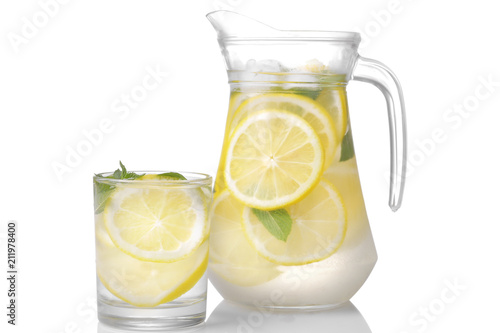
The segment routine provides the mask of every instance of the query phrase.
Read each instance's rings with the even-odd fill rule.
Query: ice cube
[[[251,59],[247,61],[246,68],[247,71],[255,72],[272,73],[277,73],[288,72],[288,69],[278,61],[273,59],[267,59],[256,61],[255,59]]]
[[[317,73],[321,73],[327,69],[327,68],[322,62],[317,59],[312,59],[308,61],[307,61],[305,65],[300,66],[294,69],[294,71],[298,72]]]

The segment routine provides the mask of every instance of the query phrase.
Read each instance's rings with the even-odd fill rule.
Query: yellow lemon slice
[[[333,164],[329,169],[324,172],[323,177],[329,180],[337,188],[343,199],[348,217],[349,228],[348,235],[351,245],[355,246],[361,242],[362,242],[367,230],[369,231],[368,220],[359,177],[356,159],[355,156],[347,161],[345,161]]]
[[[317,184],[323,168],[324,155],[320,139],[308,122],[293,113],[279,110],[264,110],[251,115],[241,122],[232,135],[227,150],[224,174],[227,186],[234,196],[248,206],[263,209],[272,209],[290,204],[299,200]]]
[[[133,186],[118,186],[104,208],[104,221],[106,229],[112,241],[120,250],[140,260],[156,262],[170,262],[179,260],[187,256],[197,249],[205,236],[207,229],[207,214],[201,193],[195,189],[183,188],[163,188],[159,185],[155,187],[150,185],[142,188],[139,181]]]
[[[196,284],[205,273],[208,260],[208,241],[203,242],[189,257],[173,263],[158,263],[141,261],[126,254],[116,247],[97,241],[97,274],[102,283],[112,294],[126,302],[138,307],[153,307],[174,300],[188,291]]]
[[[231,92],[228,109],[228,113],[226,123],[225,137],[219,161],[219,166],[216,177],[217,180],[214,187],[214,191],[217,192],[221,191],[225,186],[223,171],[223,166],[225,162],[225,152],[227,148],[228,141],[230,130],[231,121],[236,110],[244,101],[253,96],[255,96],[255,93],[244,93],[236,91]]]
[[[332,118],[321,104],[308,97],[294,94],[280,93],[272,93],[268,94],[261,94],[251,98],[242,103],[235,113],[231,125],[232,129],[245,117],[257,111],[272,109],[277,110],[288,111],[301,117],[311,125],[318,136],[324,149],[324,153],[325,157],[324,162],[325,168],[331,164],[340,141],[335,128]]]
[[[299,202],[285,208],[292,220],[291,230],[286,241],[278,240],[268,231],[249,207],[244,208],[243,223],[245,232],[252,245],[265,258],[278,264],[285,265],[301,265],[322,260],[332,255],[341,245],[344,239],[347,228],[346,214],[343,202],[336,188],[329,181],[322,180],[311,193]]]
[[[106,230],[102,214],[99,214],[95,216],[95,226],[96,244],[98,243],[102,245],[104,245],[108,247],[113,247],[115,246],[113,242],[109,236],[107,230]]]
[[[347,97],[345,88],[341,88],[329,89],[327,88],[322,90],[322,91],[316,99],[316,103],[317,101],[327,111],[331,118],[334,124],[337,141],[341,142],[346,132],[348,119],[348,114]]]
[[[229,282],[241,286],[253,286],[261,284],[273,279],[281,273],[277,269],[277,265],[261,257],[250,244],[245,235],[242,223],[242,214],[244,206],[236,199],[226,190],[216,195],[212,208],[210,218],[211,223],[210,244],[210,262],[209,266],[212,272]]]

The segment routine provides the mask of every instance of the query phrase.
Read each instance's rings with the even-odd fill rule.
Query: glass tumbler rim
[[[165,170],[161,171],[157,170],[128,170],[128,172],[132,172],[138,174],[160,174],[173,172],[178,173],[184,176],[186,180],[178,179],[180,180],[172,179],[149,179],[145,180],[129,179],[123,179],[107,178],[113,175],[114,172],[103,172],[94,174],[93,178],[95,182],[110,184],[136,184],[140,183],[142,185],[177,187],[191,187],[208,186],[212,185],[212,177],[208,174],[198,172]]]

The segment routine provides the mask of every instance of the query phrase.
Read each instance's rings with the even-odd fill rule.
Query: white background
[[[18,327],[6,325],[7,281],[0,282],[1,332],[72,332],[73,325],[82,332],[96,332],[92,184],[92,173],[114,170],[121,159],[129,169],[163,169],[201,171],[215,175],[224,129],[228,96],[225,71],[214,31],[204,16],[213,9],[233,9],[282,29],[355,30],[365,33],[361,55],[382,61],[396,72],[404,88],[408,118],[410,168],[403,208],[395,214],[387,207],[388,188],[389,142],[385,102],[380,92],[368,85],[354,81],[348,87],[352,123],[364,195],[380,259],[369,280],[352,300],[374,333],[453,332],[498,331],[500,227],[499,208],[500,77],[498,33],[500,29],[497,6],[490,0],[460,1],[401,0],[397,1],[268,0],[130,1],[69,0],[58,9],[43,25],[17,46],[11,41],[14,35],[21,36],[25,18],[33,23],[46,0],[1,1],[0,8],[0,174],[1,268],[5,271],[5,224],[11,219],[19,221],[19,291]],[[112,112],[113,104],[143,81],[149,66],[169,73],[160,85],[126,115]],[[55,162],[64,163],[69,149],[75,149],[85,138],[83,132],[98,128],[103,119],[110,119],[114,127],[59,179],[53,168]],[[209,315],[223,298],[210,285],[208,311]],[[445,135],[439,142],[429,143],[435,130]],[[454,294],[447,291],[449,283],[462,286]],[[419,313],[428,307],[431,315],[427,320]],[[452,110],[457,105],[465,110],[462,117]],[[258,333],[270,318],[252,328]],[[331,327],[318,326],[315,331],[333,331]],[[483,80],[496,82],[488,91]],[[443,293],[448,296],[446,303],[441,300]],[[226,331],[238,332],[236,325]]]

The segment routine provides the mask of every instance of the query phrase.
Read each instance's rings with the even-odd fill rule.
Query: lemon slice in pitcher
[[[291,230],[285,241],[278,239],[269,232],[250,207],[245,207],[243,215],[243,225],[248,238],[257,251],[266,259],[281,265],[301,265],[322,260],[332,255],[341,245],[345,237],[347,226],[346,213],[343,202],[336,188],[328,181],[322,180],[309,195],[299,202],[285,208],[291,219]]]
[[[211,223],[210,242],[210,267],[213,272],[228,282],[241,286],[252,286],[259,285],[273,279],[280,274],[277,265],[261,257],[250,244],[245,235],[242,223],[243,204],[233,197],[227,189],[215,196],[210,218]]]
[[[309,192],[319,180],[323,167],[324,157],[323,148],[319,138],[312,127],[302,118],[292,113],[279,110],[264,110],[251,115],[240,123],[233,133],[227,149],[224,175],[228,188],[234,196],[246,205],[261,209],[272,209],[290,204],[299,200]]]
[[[346,93],[345,88],[337,88],[333,89],[323,89],[322,91],[316,99],[317,102],[323,106],[332,119],[335,127],[337,136],[338,142],[341,142],[346,132],[347,126],[348,115],[347,106],[347,97]]]
[[[263,94],[250,98],[241,104],[237,110],[231,122],[233,128],[245,117],[257,111],[271,109],[287,111],[297,115],[301,117],[309,123],[315,131],[319,138],[324,149],[325,158],[323,163],[326,169],[333,161],[335,153],[340,141],[336,132],[335,125],[332,118],[321,104],[308,97],[295,94],[283,93],[271,93],[269,94]]]
[[[119,249],[133,257],[144,261],[161,262],[171,262],[179,260],[189,255],[201,244],[206,233],[207,215],[200,192],[195,189],[157,188],[144,188],[139,181],[133,186],[116,187],[111,199],[107,203],[104,209],[104,220],[106,229],[112,241]]]

